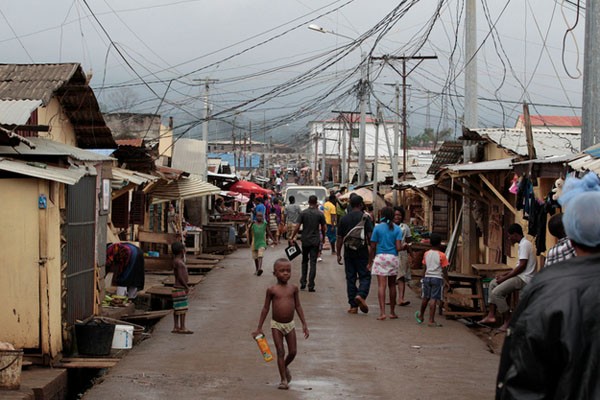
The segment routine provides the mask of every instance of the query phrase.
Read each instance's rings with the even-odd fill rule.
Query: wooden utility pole
[[[525,101],[523,104],[523,113],[525,129],[527,146],[529,159],[532,160],[537,158],[536,152],[534,144],[533,137],[531,121],[528,105]]]
[[[402,123],[403,125],[402,139],[403,155],[403,179],[406,179],[407,153],[408,146],[407,143],[407,118],[406,111],[407,113],[406,104],[406,79],[424,60],[431,59],[437,59],[437,56],[393,56],[386,55],[379,57],[372,57],[371,60],[381,60],[388,64],[402,77],[403,97]],[[406,62],[409,60],[418,60],[417,64],[408,72],[406,70]],[[402,61],[402,73],[389,61],[393,61],[398,60]]]

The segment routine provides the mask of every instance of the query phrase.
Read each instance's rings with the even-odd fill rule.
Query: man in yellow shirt
[[[324,203],[323,210],[327,228],[326,235],[330,243],[331,247],[332,254],[336,254],[335,250],[336,234],[336,227],[337,223],[336,216],[336,207],[337,199],[334,193],[329,196],[328,201]]]

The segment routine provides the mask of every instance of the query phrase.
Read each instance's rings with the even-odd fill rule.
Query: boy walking
[[[268,228],[267,222],[265,221],[263,212],[258,211],[256,214],[256,221],[253,221],[248,228],[248,238],[251,244],[252,255],[255,265],[255,275],[261,276],[263,272],[262,268],[262,264],[264,252],[267,246],[267,235],[277,246],[278,242],[274,238]]]
[[[420,311],[415,312],[415,319],[419,325],[424,321],[424,312],[429,302],[429,321],[428,326],[433,327],[439,327],[443,326],[435,321],[435,316],[436,308],[442,297],[442,290],[444,285],[444,281],[447,281],[447,268],[449,264],[445,255],[440,249],[441,241],[441,236],[436,233],[432,233],[430,237],[430,243],[433,248],[424,253],[423,263],[426,268],[425,276],[422,281],[422,301]]]
[[[186,315],[188,308],[188,297],[189,291],[187,266],[185,264],[183,259],[185,250],[184,245],[180,242],[176,242],[172,244],[173,266],[175,281],[172,291],[174,325],[172,333],[179,334],[193,334],[193,331],[186,328],[185,323]]]
[[[271,329],[277,354],[277,363],[281,381],[277,389],[287,390],[292,377],[288,367],[295,357],[297,352],[295,324],[294,323],[294,313],[297,313],[301,321],[305,340],[309,337],[309,332],[299,298],[299,290],[296,285],[287,283],[291,276],[291,264],[287,259],[281,258],[275,261],[273,268],[273,273],[277,280],[276,284],[268,288],[266,294],[265,302],[261,312],[257,330],[252,333],[253,338],[263,333],[262,327],[272,303],[272,312]],[[283,340],[285,339],[288,347],[288,353],[286,358]]]

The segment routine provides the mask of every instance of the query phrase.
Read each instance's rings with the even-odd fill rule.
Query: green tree
[[[414,136],[408,138],[408,143],[410,147],[415,146],[421,147],[424,146],[432,146],[436,149],[440,143],[447,140],[451,137],[453,132],[451,128],[447,128],[437,132],[430,128],[426,128],[421,134]]]

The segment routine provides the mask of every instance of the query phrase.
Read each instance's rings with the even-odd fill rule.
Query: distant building
[[[580,116],[561,116],[539,115],[530,115],[532,130],[541,131],[553,131],[557,130],[563,133],[581,134],[582,120]],[[515,129],[524,130],[525,126],[524,116],[521,114],[518,118],[515,125]]]

